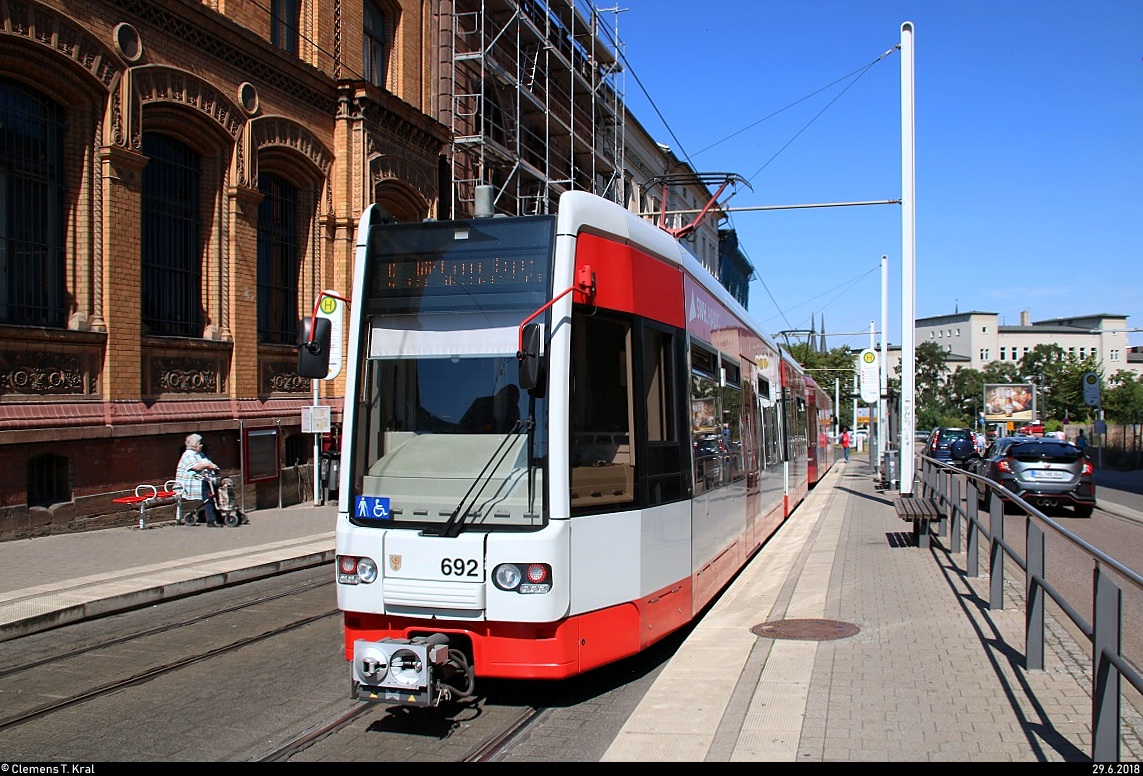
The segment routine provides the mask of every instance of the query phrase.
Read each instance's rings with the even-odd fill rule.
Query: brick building
[[[185,434],[202,432],[209,453],[227,472],[251,472],[250,456],[266,454],[243,445],[252,430],[273,441],[269,459],[257,462],[265,479],[245,484],[241,497],[247,509],[308,499],[314,438],[300,433],[301,408],[314,401],[310,382],[296,375],[297,331],[320,289],[347,289],[357,215],[369,202],[380,202],[399,220],[436,216],[449,128],[432,118],[432,19],[412,0],[266,0],[262,2],[171,0],[0,0],[0,540],[111,525],[132,520],[134,512],[113,502],[140,483],[172,479]],[[334,380],[321,386],[322,403],[338,406],[340,386]]]
[[[480,186],[491,186],[496,213],[551,213],[561,191],[583,188],[612,199],[677,233],[713,273],[719,274],[719,212],[690,229],[712,196],[704,177],[650,136],[626,109],[618,38],[589,0],[69,0],[0,0],[0,540],[129,523],[137,513],[113,499],[171,479],[187,433],[202,433],[209,456],[242,480],[241,503],[247,511],[311,499],[315,437],[301,432],[302,409],[314,403],[313,385],[296,374],[296,341],[319,291],[349,289],[357,218],[365,206],[377,201],[398,221],[472,216]],[[320,383],[318,400],[340,418],[341,378]]]

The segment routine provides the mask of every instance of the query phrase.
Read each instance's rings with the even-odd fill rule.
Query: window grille
[[[71,501],[71,492],[69,480],[69,462],[67,458],[51,454],[44,454],[28,459],[26,466],[26,489],[28,506],[49,506],[56,503]]]
[[[258,237],[258,329],[260,342],[279,344],[294,344],[297,335],[298,317],[297,305],[299,261],[297,188],[286,180],[271,173],[262,173],[259,177],[259,188],[264,196],[259,208]]]
[[[188,337],[202,337],[200,217],[199,210],[201,171],[201,160],[194,150],[174,138],[156,133],[146,133],[143,137],[143,152],[151,159],[143,171],[141,261],[141,295],[142,321],[148,333],[154,335]]]
[[[11,80],[0,78],[0,322],[61,328],[66,322],[66,304],[64,262],[65,187],[63,178],[64,108],[37,92]]]
[[[312,463],[313,440],[310,434],[289,434],[284,441],[284,460],[286,466],[294,466]]]

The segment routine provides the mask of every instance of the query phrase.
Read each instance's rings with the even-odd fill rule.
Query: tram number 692
[[[443,576],[475,577],[479,577],[479,562],[473,559],[455,558],[442,558],[440,570]]]

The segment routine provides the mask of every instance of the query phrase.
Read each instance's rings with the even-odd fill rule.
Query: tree
[[[1016,362],[1008,361],[990,361],[985,366],[982,372],[984,379],[984,383],[991,384],[1012,384],[1020,381],[1020,374]]]
[[[1019,373],[1023,379],[1035,384],[1039,393],[1038,410],[1042,419],[1061,420],[1065,417],[1076,420],[1088,417],[1089,408],[1082,401],[1082,380],[1085,372],[1098,370],[1094,356],[1081,360],[1054,344],[1039,344],[1019,361]]]
[[[1107,420],[1116,423],[1139,423],[1143,416],[1143,383],[1134,372],[1127,370],[1119,370],[1108,380],[1107,385],[1101,396],[1102,404]]]
[[[945,362],[945,351],[935,342],[928,340],[915,347],[915,416],[917,428],[933,428],[941,425],[947,409],[947,398],[943,389],[944,375],[950,371]],[[894,368],[898,379],[901,375],[901,363]]]
[[[945,388],[947,399],[947,406],[963,421],[967,419],[964,425],[975,428],[980,412],[984,408],[983,387],[986,382],[991,382],[984,372],[966,367],[953,372],[946,381]]]
[[[787,350],[805,369],[823,389],[832,397],[835,378],[839,380],[840,406],[833,409],[839,425],[853,429],[852,402],[848,399],[856,392],[855,377],[855,352],[847,346],[841,346],[824,353],[816,351],[809,342],[791,343]]]

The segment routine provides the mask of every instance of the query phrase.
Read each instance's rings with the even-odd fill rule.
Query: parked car
[[[730,464],[729,450],[720,436],[710,435],[694,440],[694,451],[696,471],[696,485],[702,485],[706,490],[722,482],[724,477],[729,474]]]
[[[915,430],[915,442],[923,444],[928,442],[930,437],[930,432],[925,430]]]
[[[1092,464],[1075,444],[1053,438],[1026,436],[1001,437],[989,446],[982,458],[975,462],[973,471],[996,482],[1035,506],[1042,508],[1070,506],[1077,517],[1090,517],[1096,504],[1096,497]],[[986,509],[990,506],[993,490],[989,489],[981,499]]]
[[[922,453],[938,461],[951,462],[953,458],[953,444],[959,440],[966,440],[971,448],[973,444],[973,435],[971,430],[967,428],[939,427],[933,431]]]

